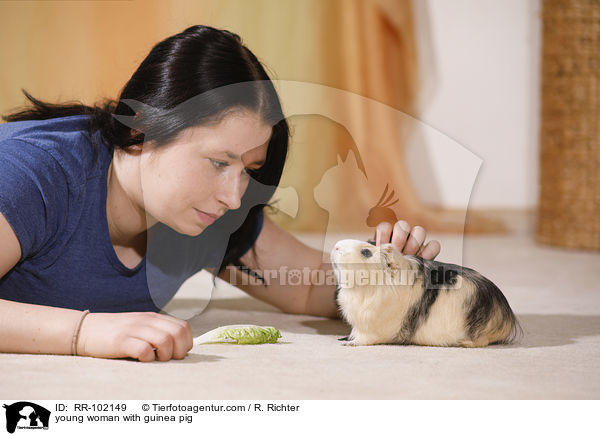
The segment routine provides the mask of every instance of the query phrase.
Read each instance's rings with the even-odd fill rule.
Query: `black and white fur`
[[[475,270],[457,265],[422,259],[416,256],[404,255],[391,244],[373,245],[367,242],[346,239],[337,242],[331,253],[331,258],[339,285],[335,300],[344,318],[351,326],[352,330],[345,345],[409,344],[440,346],[480,347],[498,343],[507,344],[513,342],[522,332],[518,322],[505,297],[496,285]],[[351,273],[360,270],[377,271],[392,282],[380,284],[355,285],[340,283],[343,273]],[[410,283],[391,280],[406,272],[415,279]]]

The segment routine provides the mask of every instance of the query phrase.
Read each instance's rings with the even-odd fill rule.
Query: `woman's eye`
[[[228,164],[227,162],[219,161],[211,159],[211,162],[215,168],[220,169],[224,167],[228,166]]]
[[[227,162],[210,159],[211,162],[213,166],[217,169],[222,169],[231,165]],[[245,168],[242,170],[244,174],[251,176],[255,176],[259,173],[258,169]]]

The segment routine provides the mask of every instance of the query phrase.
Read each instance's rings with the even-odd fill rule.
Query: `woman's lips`
[[[201,211],[197,209],[194,209],[201,220],[205,223],[209,225],[213,223],[218,217],[217,215],[211,214]]]

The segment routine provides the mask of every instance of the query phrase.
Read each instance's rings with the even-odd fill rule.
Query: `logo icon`
[[[14,433],[16,428],[23,429],[48,429],[51,412],[43,407],[31,402],[21,401],[8,405],[4,404],[3,406],[6,410],[6,428],[9,433]]]

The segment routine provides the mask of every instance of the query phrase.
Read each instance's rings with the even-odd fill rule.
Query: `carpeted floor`
[[[390,399],[599,399],[600,392],[600,257],[597,253],[538,246],[529,234],[516,232],[508,236],[474,236],[463,239],[438,235],[444,249],[437,260],[462,263],[478,270],[491,279],[503,290],[521,322],[525,335],[521,343],[509,346],[492,346],[482,349],[470,349],[404,346],[343,347],[337,339],[350,331],[343,322],[315,317],[284,314],[230,286],[221,284],[204,310],[207,301],[189,297],[205,285],[207,276],[202,274],[189,282],[168,308],[171,313],[202,312],[189,321],[196,335],[221,325],[246,323],[277,326],[283,335],[279,343],[254,346],[218,344],[196,346],[183,361],[143,363],[125,359],[115,360],[62,356],[0,354],[0,393],[7,399]],[[317,244],[319,239],[307,234],[298,237],[308,243]]]

